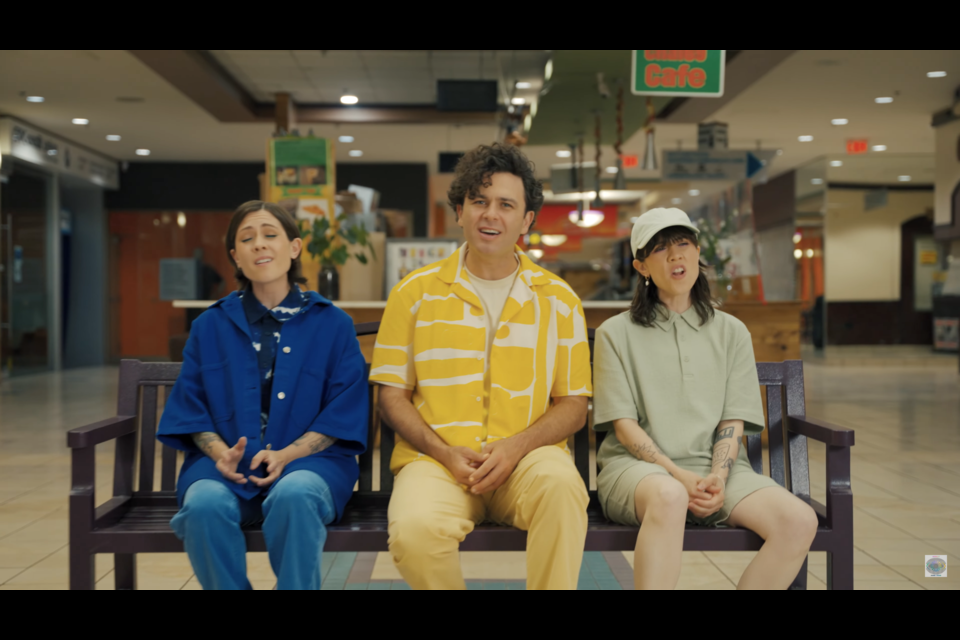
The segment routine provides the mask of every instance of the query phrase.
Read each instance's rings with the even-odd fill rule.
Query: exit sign
[[[846,142],[846,148],[847,154],[851,155],[867,153],[868,149],[868,140],[864,139],[848,139]]]
[[[634,154],[629,155],[625,154],[620,156],[622,163],[623,168],[636,168],[639,164],[639,160],[638,155]]]
[[[634,95],[666,96],[719,97],[723,95],[725,62],[725,50],[632,50],[632,73],[631,90]]]

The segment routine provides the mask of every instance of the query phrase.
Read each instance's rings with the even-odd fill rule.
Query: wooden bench
[[[136,589],[136,553],[183,552],[183,547],[168,524],[177,510],[175,490],[179,452],[161,445],[159,486],[155,486],[156,440],[160,390],[170,391],[181,368],[180,363],[147,363],[125,359],[120,365],[118,416],[68,432],[68,445],[72,450],[72,486],[70,496],[70,588],[91,590],[94,586],[94,553],[114,553],[116,589]],[[805,417],[802,361],[757,364],[760,382],[766,389],[770,476],[814,507],[821,523],[811,550],[827,552],[828,588],[853,589],[853,506],[850,485],[850,448],[854,442],[854,432]],[[330,526],[325,551],[387,551],[387,507],[394,480],[388,468],[394,441],[392,431],[378,420],[375,384],[368,393],[371,406],[369,449],[360,459],[359,489],[351,498],[339,523]],[[756,551],[763,541],[751,531],[732,528],[704,528],[687,525],[683,549],[706,551]],[[603,516],[595,490],[591,491],[586,551],[633,550],[638,529],[610,523]],[[525,550],[526,533],[513,528],[485,524],[477,526],[461,545],[461,550]],[[113,497],[99,506],[94,505],[95,445],[115,441]],[[807,437],[826,444],[826,506],[809,498]],[[575,435],[574,458],[580,474],[589,489],[591,436],[586,426]],[[761,435],[747,437],[747,452],[754,470],[763,474]],[[256,526],[244,529],[248,551],[266,551],[262,530]],[[374,490],[374,442],[379,428],[380,487]],[[356,324],[357,337],[375,335],[380,323]],[[792,588],[806,588],[806,563]],[[588,334],[592,350],[593,332]]]

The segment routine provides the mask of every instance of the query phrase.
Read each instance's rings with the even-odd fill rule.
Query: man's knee
[[[323,481],[316,473],[306,470],[298,470],[290,473],[279,480],[270,492],[267,499],[273,502],[307,504],[315,502],[323,491]]]
[[[560,502],[573,503],[585,509],[589,499],[583,480],[574,466],[565,460],[545,460],[536,466],[533,482],[545,499],[551,502]],[[566,455],[561,450],[561,454]]]
[[[452,544],[455,548],[473,528],[471,522],[465,519],[446,516],[429,510],[418,509],[404,513],[391,513],[388,526],[389,534],[388,545],[395,559],[409,554],[418,555],[444,551],[444,547]]]
[[[636,495],[638,514],[643,512],[643,519],[672,520],[685,517],[689,501],[689,497],[683,485],[675,479],[660,475],[653,475],[646,478],[638,484]]]
[[[221,482],[215,480],[203,479],[195,482],[189,487],[185,495],[183,505],[172,523],[177,528],[177,523],[181,527],[201,525],[218,521],[223,522],[239,522],[239,499],[232,490]]]

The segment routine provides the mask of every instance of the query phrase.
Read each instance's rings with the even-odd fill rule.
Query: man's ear
[[[634,268],[641,276],[641,277],[648,278],[650,277],[650,272],[646,265],[642,262],[635,259],[632,264]]]
[[[524,235],[528,233],[535,219],[535,213],[532,211],[527,211],[524,217],[524,226],[521,235]]]
[[[458,204],[455,209],[456,216],[457,220],[457,224],[462,227],[462,216],[463,206]]]

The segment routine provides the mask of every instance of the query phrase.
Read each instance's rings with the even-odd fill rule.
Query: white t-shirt
[[[478,277],[467,269],[471,283],[482,303],[484,312],[484,319],[487,325],[486,338],[486,347],[485,370],[488,370],[492,350],[492,346],[505,305],[511,291],[519,270],[519,261],[517,267],[509,276],[496,280],[485,280]]]

